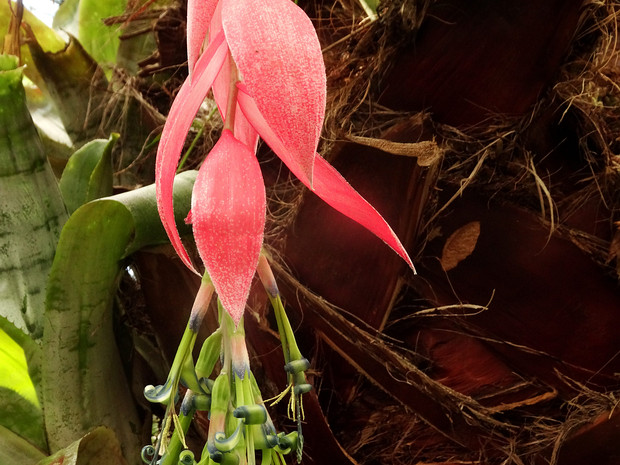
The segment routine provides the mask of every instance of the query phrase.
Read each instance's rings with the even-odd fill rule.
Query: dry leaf
[[[395,142],[383,139],[355,136],[349,135],[348,139],[361,145],[372,147],[390,154],[413,157],[417,159],[418,165],[423,167],[431,165],[441,159],[443,155],[443,151],[434,140],[430,141],[424,141],[409,143]]]
[[[465,225],[458,229],[449,236],[443,248],[440,262],[445,271],[449,271],[456,267],[460,262],[472,254],[475,248],[480,232],[480,221],[473,221]]]

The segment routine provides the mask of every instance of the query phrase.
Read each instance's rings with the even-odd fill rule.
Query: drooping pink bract
[[[259,164],[254,154],[247,146],[236,139],[229,130],[224,130],[220,138],[201,166],[194,186],[192,198],[192,220],[197,249],[223,305],[237,324],[242,317],[253,277],[256,269],[263,240],[266,210],[266,198],[264,184]]]
[[[191,77],[196,63],[201,53],[214,12],[219,0],[187,0],[187,46],[188,68]]]
[[[415,268],[407,252],[393,230],[371,204],[366,201],[340,174],[340,173],[318,154],[316,154],[314,169],[314,183],[310,186],[310,181],[291,157],[281,141],[263,117],[254,100],[245,90],[244,85],[239,85],[239,93],[238,98],[242,110],[258,132],[260,136],[289,168],[294,175],[324,201],[338,211],[357,222],[381,239],[405,260],[415,273]]]
[[[222,23],[228,45],[240,72],[242,81],[254,99],[262,115],[306,177],[312,182],[313,165],[325,113],[326,91],[325,68],[320,45],[313,24],[303,10],[290,0],[220,0],[222,4]]]
[[[196,64],[193,80],[186,80],[181,87],[172,105],[162,133],[157,153],[155,175],[156,195],[159,214],[167,234],[175,250],[187,267],[196,272],[194,267],[181,240],[175,223],[173,201],[173,182],[187,133],[196,114],[215,78],[226,58],[227,52],[223,34],[219,34],[210,44]]]

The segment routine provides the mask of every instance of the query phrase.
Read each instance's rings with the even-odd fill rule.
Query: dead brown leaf
[[[399,142],[395,142],[387,140],[367,137],[355,136],[349,135],[348,139],[361,145],[369,146],[390,154],[417,158],[417,162],[419,166],[424,167],[430,166],[442,158],[443,151],[434,140],[408,143]]]
[[[442,266],[445,271],[449,271],[453,269],[463,260],[470,256],[473,252],[476,246],[478,238],[480,234],[480,221],[473,221],[461,227],[452,233],[447,239],[442,251],[442,255],[440,261]]]

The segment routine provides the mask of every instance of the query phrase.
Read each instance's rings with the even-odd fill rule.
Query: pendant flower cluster
[[[182,243],[174,221],[172,194],[173,180],[185,139],[194,118],[210,88],[225,123],[223,134],[202,165],[193,191],[191,220],[198,251],[221,301],[236,323],[241,319],[262,246],[266,204],[263,180],[255,155],[258,137],[264,140],[298,179],[332,207],[361,224],[387,243],[413,268],[412,262],[395,234],[379,213],[352,188],[341,175],[316,152],[325,112],[326,77],[320,45],[312,23],[303,11],[290,0],[188,0],[188,53],[190,74],[174,101],[161,137],[156,166],[156,183],[159,214],[176,252],[190,269],[194,268]],[[204,42],[208,44],[201,54]]]
[[[168,377],[163,385],[145,387],[146,399],[167,406],[156,442],[143,448],[143,461],[152,465],[172,465],[255,464],[259,455],[262,465],[285,464],[284,455],[295,451],[299,462],[303,453],[303,410],[302,395],[311,391],[304,372],[311,366],[299,350],[266,256],[261,253],[266,213],[265,187],[256,154],[258,138],[262,138],[300,181],[332,207],[364,226],[394,249],[414,269],[408,254],[383,217],[352,188],[343,177],[316,152],[324,117],[326,85],[325,71],[319,40],[308,16],[290,0],[188,0],[188,56],[190,73],[174,101],[162,134],[156,160],[156,189],[159,214],[173,246],[185,265],[197,273],[176,229],[172,192],[174,178],[187,133],[207,93],[211,90],[225,125],[221,137],[202,163],[194,186],[190,215],[195,241],[206,271]],[[297,432],[277,433],[250,368],[245,339],[243,316],[252,280],[257,272],[272,305],[282,346],[288,386],[275,402],[290,392],[289,413],[297,422]],[[196,411],[209,412],[209,436],[197,462],[184,437]],[[205,341],[195,362],[192,353],[200,326],[213,295],[217,294],[220,328]],[[177,414],[177,401],[181,392],[184,396]]]

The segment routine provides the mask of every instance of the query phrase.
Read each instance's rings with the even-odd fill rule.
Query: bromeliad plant
[[[163,464],[194,463],[193,453],[186,450],[184,436],[195,410],[209,410],[210,420],[208,439],[199,463],[255,463],[255,451],[261,450],[261,464],[284,463],[282,455],[295,449],[300,460],[303,442],[300,425],[303,414],[301,395],[310,389],[304,374],[309,365],[298,349],[267,259],[261,252],[266,212],[265,188],[256,155],[258,137],[262,138],[300,181],[331,206],[361,224],[388,244],[413,268],[412,262],[395,234],[379,213],[354,190],[339,173],[316,152],[324,117],[326,85],[325,70],[320,45],[311,21],[301,9],[290,0],[188,0],[188,46],[189,74],[173,103],[161,137],[156,166],[156,189],[160,217],[173,246],[186,266],[198,274],[181,240],[175,222],[172,196],[173,180],[185,139],[193,119],[210,89],[224,122],[222,135],[201,166],[192,194],[192,208],[187,220],[192,223],[196,246],[205,268],[201,287],[167,381],[163,386],[147,386],[144,393],[149,400],[168,405],[157,444],[144,448],[144,461]],[[243,327],[243,314],[253,278],[257,271],[274,309],[282,344],[289,384],[285,392],[291,391],[290,412],[298,422],[298,431],[285,435],[275,431],[250,368]],[[214,292],[217,293],[220,327],[205,343],[195,364],[191,355],[198,329]],[[175,408],[180,382],[188,387],[178,415]],[[222,365],[215,381],[208,380],[219,358]]]

